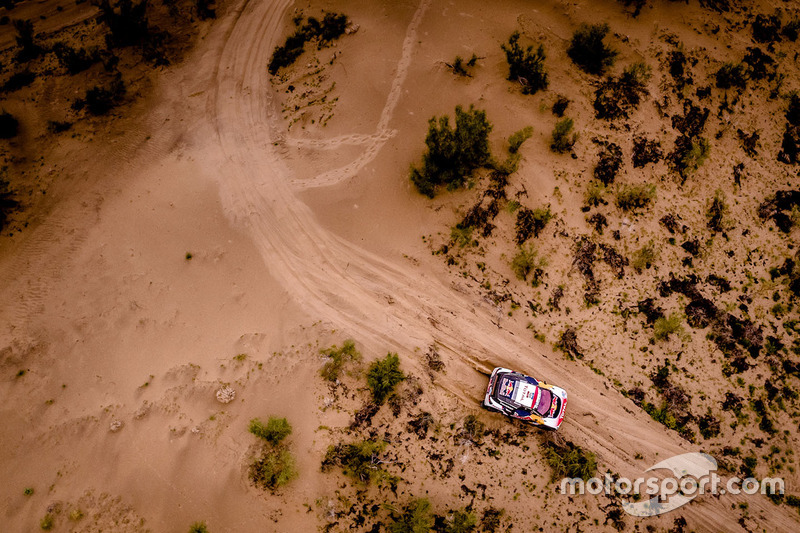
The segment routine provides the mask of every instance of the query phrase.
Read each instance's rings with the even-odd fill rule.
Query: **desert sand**
[[[68,133],[48,134],[45,124],[68,105],[43,93],[77,95],[91,79],[40,75],[32,86],[6,95],[2,104],[22,125],[19,137],[2,143],[8,182],[19,191],[21,205],[0,237],[0,356],[3,428],[0,432],[0,522],[4,531],[37,531],[44,516],[53,516],[53,531],[184,531],[200,520],[212,531],[370,531],[413,497],[427,497],[438,515],[467,506],[480,518],[487,508],[503,509],[501,531],[669,530],[683,522],[687,531],[797,531],[798,509],[757,496],[704,496],[661,517],[608,519],[619,503],[604,496],[560,496],[540,448],[549,435],[480,409],[488,375],[496,365],[519,369],[565,388],[570,396],[567,418],[557,436],[596,454],[598,469],[636,478],[662,458],[699,450],[720,458],[725,445],[762,456],[778,444],[788,494],[798,494],[796,399],[769,413],[781,429],[775,437],[761,433],[755,416],[732,429],[733,415],[719,409],[727,390],[748,391],[719,370],[724,358],[700,328],[652,345],[642,316],[620,316],[680,268],[684,255],[658,221],[673,212],[707,244],[696,274],[724,273],[737,288],[717,301],[734,313],[747,278],[765,278],[798,241],[798,228],[785,235],[754,214],[770,192],[798,187],[797,167],[776,162],[787,100],[768,97],[768,85],[742,93],[733,113],[717,118],[718,88],[706,136],[713,141],[710,160],[681,186],[664,161],[636,170],[629,159],[635,133],[661,138],[666,152],[676,137],[668,118],[682,107],[669,90],[663,63],[671,34],[696,58],[695,85],[707,85],[721,62],[739,60],[751,41],[745,21],[783,6],[785,20],[798,13],[797,4],[778,2],[722,14],[696,3],[650,2],[636,18],[619,2],[275,1],[217,3],[217,19],[197,23],[180,60],[157,69],[122,56],[123,72],[136,91],[108,117],[79,119]],[[523,146],[520,169],[509,178],[508,194],[530,208],[549,204],[555,217],[535,245],[549,260],[544,284],[537,288],[515,279],[508,263],[515,252],[513,215],[500,213],[492,236],[456,252],[453,267],[438,250],[485,186],[486,172],[480,170],[474,187],[426,198],[408,181],[408,168],[421,160],[428,119],[472,103],[493,121],[492,148],[499,155],[509,134],[530,124],[535,133]],[[565,50],[579,23],[608,22],[610,42],[620,53],[612,74],[640,59],[654,68],[646,97],[624,126],[595,119],[591,103],[596,78],[575,69]],[[593,138],[618,142],[627,156],[619,181],[657,183],[658,199],[645,214],[632,215],[604,206],[610,227],[598,237],[580,210],[598,150]],[[629,388],[650,386],[650,375],[666,357],[682,368],[675,378],[692,396],[695,416],[711,408],[723,421],[719,436],[689,440],[654,420],[627,395]],[[258,440],[246,430],[251,418],[286,417],[293,429],[287,445],[297,461],[298,477],[275,492],[254,487],[247,474]],[[583,304],[584,279],[573,264],[575,240],[582,235],[615,245],[627,257],[652,238],[658,240],[659,262],[639,275],[629,266],[620,280],[599,259],[600,304]],[[292,30],[296,13],[318,16],[324,10],[347,14],[358,30],[319,50],[308,49],[293,66],[272,77],[266,69],[273,51]],[[388,441],[384,469],[399,479],[394,486],[363,485],[320,464],[329,445],[369,436]],[[363,369],[388,352],[397,352],[408,380],[400,386],[405,399],[397,415],[384,405],[367,426],[349,429],[354,415],[369,398]],[[513,31],[546,46],[550,88],[525,96],[508,77],[501,45]],[[35,27],[43,38],[95,16],[91,5],[22,3],[7,10],[12,19],[54,13]],[[365,361],[335,387],[320,378],[321,350],[353,338]],[[579,135],[572,158],[549,150],[555,95],[565,95]],[[706,203],[718,188],[726,191],[731,214],[730,240],[705,230]],[[730,169],[743,158],[735,128],[762,132],[758,158],[747,162],[747,177],[735,188]],[[786,77],[781,95],[800,88],[795,42],[774,45]],[[751,289],[751,318],[767,325],[776,284]],[[566,326],[576,328],[584,359],[571,360],[554,346]],[[458,438],[465,416],[476,415],[488,428],[482,445]],[[446,63],[476,53],[481,58],[472,78],[455,77]],[[743,376],[745,384],[762,388],[771,368],[763,354]],[[437,426],[421,439],[406,426],[423,411],[431,414]],[[565,287],[562,308],[536,313],[528,301],[544,306],[556,287]],[[298,90],[327,91],[329,105],[306,105]],[[13,30],[5,24],[0,41],[8,58],[14,54]],[[231,403],[219,403],[215,393],[227,385],[236,392]],[[432,372],[425,354],[439,353],[445,370]],[[791,331],[767,330],[791,346]],[[679,310],[684,296],[673,296],[668,311]],[[775,473],[762,458],[758,477]]]

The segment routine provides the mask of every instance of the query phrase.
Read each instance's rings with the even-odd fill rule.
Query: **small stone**
[[[116,432],[120,430],[123,426],[123,422],[118,420],[113,420],[115,421],[112,421],[109,428],[111,432]]]

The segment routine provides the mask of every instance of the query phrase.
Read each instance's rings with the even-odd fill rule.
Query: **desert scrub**
[[[201,521],[202,522],[197,522],[191,525],[189,531],[189,533],[209,533],[209,531],[205,522]]]
[[[715,74],[715,78],[716,86],[721,89],[739,88],[743,90],[746,86],[747,76],[747,70],[746,65],[739,63],[725,62]]]
[[[277,445],[291,433],[292,429],[286,418],[269,417],[266,426],[257,418],[252,419],[249,424],[249,432],[273,445]]]
[[[594,475],[597,469],[596,458],[594,454],[569,441],[560,439],[549,439],[543,443],[543,452],[545,460],[552,469],[551,482],[564,478],[580,478],[586,481]]]
[[[654,264],[657,259],[657,254],[654,242],[651,240],[634,253],[630,263],[633,268],[639,273],[646,269],[648,269]]]
[[[14,197],[14,194],[9,187],[8,183],[4,178],[4,174],[0,174],[0,231],[4,228],[7,221],[12,212],[17,208],[18,203]],[[0,115],[0,122],[2,122],[2,115]]]
[[[533,132],[533,128],[530,126],[528,126],[514,133],[510,136],[508,140],[509,144],[509,152],[513,154],[517,152],[523,143],[532,136]]]
[[[486,432],[484,423],[479,420],[475,415],[468,415],[464,420],[462,427],[456,435],[454,435],[454,440],[457,445],[468,443],[478,446],[482,444],[484,436]]]
[[[487,120],[485,112],[471,107],[465,111],[460,105],[455,108],[455,128],[451,128],[449,116],[431,118],[425,142],[427,150],[423,155],[423,163],[420,169],[412,166],[409,178],[421,193],[431,198],[435,197],[437,187],[446,186],[450,189],[456,189],[463,186],[469,176],[478,168],[486,165],[492,160],[487,138],[493,126]]]
[[[76,100],[72,105],[73,109],[78,110],[86,109],[91,114],[97,116],[103,115],[123,103],[127,90],[126,85],[119,74],[107,87],[96,86],[87,90],[84,98]]]
[[[462,57],[457,55],[455,59],[452,64],[447,64],[453,72],[455,74],[464,77],[471,77],[471,73],[467,69],[475,66],[479,58],[474,53],[469,60],[465,61]]]
[[[567,117],[557,122],[551,136],[551,143],[550,147],[553,152],[558,153],[564,153],[571,152],[573,147],[577,140],[577,133],[573,133],[574,121],[570,118]]]
[[[676,141],[676,145],[675,149],[671,155],[674,167],[677,171],[684,179],[695,172],[706,160],[710,152],[710,144],[704,137],[698,137],[690,138],[686,136],[680,136]]]
[[[283,45],[277,46],[273,52],[268,67],[270,74],[275,75],[280,69],[291,65],[302,55],[306,42],[317,39],[319,48],[344,35],[348,22],[347,15],[329,12],[324,15],[322,22],[314,17],[309,17],[306,23],[301,25],[302,17],[295,20],[296,26],[294,33],[287,37]]]
[[[571,60],[580,68],[590,74],[601,75],[613,64],[618,52],[602,42],[609,31],[609,24],[582,24],[575,32],[572,37],[567,52]]]
[[[646,85],[651,77],[651,68],[643,62],[637,62],[624,69],[623,73],[618,77],[610,77],[601,84],[596,90],[593,105],[597,118],[611,120],[619,118],[628,118],[633,110],[637,109],[642,97],[646,92]]]
[[[532,245],[519,247],[517,252],[512,260],[510,265],[512,270],[517,278],[523,281],[527,281],[529,275],[532,275],[532,283],[535,288],[541,283],[541,279],[544,274],[544,269],[548,263],[547,258],[539,256],[538,253]]]
[[[47,513],[40,521],[40,528],[43,530],[48,531],[52,529],[54,525],[54,520],[53,515]]]
[[[596,207],[602,204],[604,205],[607,203],[603,198],[607,187],[602,182],[595,180],[593,180],[588,183],[584,198],[586,206],[592,207]]]
[[[537,237],[541,233],[553,216],[549,206],[537,208],[533,210],[524,207],[518,210],[515,226],[516,238],[517,244],[521,246],[532,236]]]
[[[519,82],[522,87],[522,94],[533,94],[548,87],[549,83],[547,74],[544,65],[545,56],[544,47],[540,44],[535,52],[532,44],[523,49],[519,44],[520,32],[514,32],[509,38],[508,43],[501,46],[506,55],[509,68],[508,80]]]
[[[291,426],[285,418],[271,417],[265,426],[258,418],[250,420],[249,431],[264,441],[260,454],[250,464],[249,473],[251,481],[258,487],[274,491],[288,483],[297,476],[297,471],[294,458],[282,442],[291,432]]]
[[[451,229],[450,241],[452,245],[458,246],[460,249],[473,243],[472,235],[474,228],[471,226],[466,226],[461,223],[459,223]]]
[[[355,346],[354,340],[348,339],[343,342],[342,347],[333,346],[327,349],[321,350],[321,354],[328,358],[320,371],[321,376],[326,380],[332,382],[337,382],[345,364],[349,362],[357,362],[361,360],[361,355],[358,351]]]
[[[408,504],[401,511],[392,506],[387,506],[391,513],[387,526],[389,533],[428,533],[433,529],[435,521],[430,502],[426,497],[413,500]]]
[[[295,464],[294,458],[288,450],[282,447],[266,448],[260,456],[253,461],[250,466],[250,479],[256,486],[273,491],[287,484],[298,475]]]
[[[617,207],[625,211],[634,211],[645,208],[656,198],[656,189],[655,185],[643,184],[639,185],[623,185],[617,188],[615,198]]]
[[[441,530],[445,533],[469,533],[474,532],[477,525],[477,518],[470,510],[464,509],[460,509],[456,510],[450,511],[444,520],[444,528]]]
[[[598,156],[598,162],[594,169],[593,174],[594,178],[606,185],[612,184],[622,164],[622,151],[619,145],[615,143],[604,143],[603,147]]]
[[[377,405],[382,405],[389,396],[393,393],[396,386],[398,384],[406,378],[404,374],[399,367],[399,358],[397,354],[389,352],[384,359],[374,361],[370,366],[367,375],[367,384],[372,394],[373,400]]]
[[[682,330],[681,321],[682,323],[682,316],[678,313],[674,313],[666,317],[657,318],[654,324],[654,337],[656,341],[660,341],[668,339],[671,334],[679,334]]]
[[[348,444],[339,443],[329,446],[322,462],[322,472],[328,471],[335,466],[340,467],[344,474],[366,484],[377,481],[385,474],[380,467],[382,463],[380,456],[386,446],[385,441],[369,440]]]
[[[707,227],[713,232],[720,232],[724,231],[727,225],[727,221],[728,209],[724,193],[721,189],[716,189],[714,196],[709,203],[706,215],[707,219]]]
[[[634,142],[632,161],[634,168],[641,168],[650,163],[657,163],[661,158],[663,154],[662,154],[660,142],[648,139],[646,137],[640,136],[635,139]]]

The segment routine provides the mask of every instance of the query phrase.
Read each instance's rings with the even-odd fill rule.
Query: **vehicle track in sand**
[[[447,361],[447,372],[436,384],[473,406],[482,398],[483,377],[495,364],[532,369],[570,391],[570,412],[562,430],[566,437],[596,452],[602,465],[616,472],[642,472],[642,465],[633,458],[639,451],[650,457],[665,457],[698,449],[651,419],[589,370],[555,357],[539,356],[531,351],[550,352],[548,348],[496,327],[477,296],[471,297],[439,283],[413,266],[399,265],[364,250],[320,227],[312,211],[295,195],[297,188],[332,184],[353,175],[377,153],[389,137],[385,136],[398,102],[407,67],[413,58],[413,36],[429,2],[424,0],[412,19],[390,94],[373,137],[338,137],[329,146],[350,141],[364,142],[368,148],[350,164],[302,182],[295,181],[281,156],[282,122],[265,66],[279,37],[287,1],[245,2],[238,15],[223,23],[233,24],[221,46],[207,107],[216,135],[219,184],[222,204],[231,222],[248,229],[270,272],[311,316],[322,319],[355,336],[372,350],[398,350],[405,354],[436,341]],[[730,508],[734,499],[706,497],[680,510],[698,526],[711,530],[741,528]],[[747,498],[751,517],[778,531],[797,530],[796,513],[760,498]],[[404,364],[421,371],[422,363],[406,355]]]

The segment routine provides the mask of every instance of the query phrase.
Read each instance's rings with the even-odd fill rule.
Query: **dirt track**
[[[459,398],[466,409],[474,409],[482,396],[486,373],[498,364],[540,375],[570,391],[569,413],[561,432],[569,439],[597,453],[600,466],[624,475],[637,476],[658,459],[697,449],[657,423],[590,370],[569,363],[547,346],[528,339],[523,327],[510,321],[499,329],[493,322],[493,311],[476,294],[468,294],[422,267],[373,253],[327,230],[299,195],[303,190],[334,185],[355,177],[393,139],[394,112],[402,98],[407,69],[413,63],[418,29],[432,1],[423,0],[410,20],[384,107],[371,135],[356,134],[311,141],[286,134],[265,66],[281,34],[290,1],[244,1],[229,10],[166,88],[148,121],[159,129],[151,144],[162,148],[140,150],[123,163],[125,175],[150,172],[161,163],[172,169],[172,148],[179,145],[182,156],[197,163],[185,172],[200,171],[216,183],[224,213],[234,230],[244,230],[248,243],[259,252],[269,294],[292,301],[285,306],[294,312],[343,331],[377,354],[388,349],[401,353],[404,364],[421,375],[423,363],[413,358],[415,348],[438,344],[448,369],[437,383],[447,398]],[[76,200],[66,216],[58,209],[0,266],[14,286],[3,287],[3,317],[22,328],[39,315],[52,288],[62,282],[64,267],[49,267],[65,256],[91,255],[99,243],[114,241],[114,233],[91,236],[91,221],[74,222],[89,210]],[[344,145],[357,146],[362,152],[352,162],[309,179],[297,180],[284,158],[289,148],[324,151]],[[704,496],[681,511],[702,530],[739,530],[739,525],[730,508],[734,498]],[[747,498],[751,514],[764,527],[779,531],[795,531],[798,525],[796,512],[761,498]],[[7,436],[5,441],[15,461],[35,460],[24,438],[18,441]],[[122,392],[117,396],[107,392],[103,402],[123,404],[127,416],[136,409],[135,400]],[[96,415],[96,401],[74,406],[70,421]],[[151,444],[143,436],[131,441],[128,450],[145,457]],[[122,474],[107,474],[117,488],[128,488],[129,465]],[[238,461],[240,452],[228,448],[213,454],[220,460]],[[90,461],[96,449],[83,447],[76,462]],[[109,192],[109,186],[87,183],[83,192]],[[70,444],[54,437],[45,445],[59,450]],[[190,94],[201,94],[191,106],[176,105]],[[99,176],[120,167],[99,164]],[[57,427],[37,432],[36,438],[62,430]],[[162,465],[146,463],[151,473],[164,471]],[[129,384],[151,371],[137,366],[138,373]],[[190,498],[187,488],[178,489],[182,497]],[[158,482],[165,493],[170,480]],[[26,426],[22,419],[15,421],[16,427]],[[169,510],[160,510],[162,521]],[[169,114],[169,126],[162,121]]]

